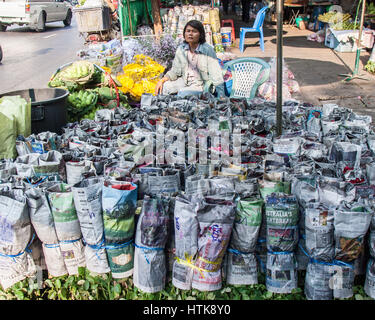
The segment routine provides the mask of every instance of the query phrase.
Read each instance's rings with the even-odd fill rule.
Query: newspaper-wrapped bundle
[[[1,160],[0,167],[0,181],[8,181],[8,179],[12,176],[17,174],[17,171],[15,166],[13,162],[9,160]]]
[[[369,252],[371,257],[374,258],[375,258],[375,215],[373,214],[370,225],[369,240],[368,238]]]
[[[299,239],[295,254],[297,262],[297,266],[298,270],[306,270],[309,260],[309,254],[307,253],[306,244],[306,238],[305,217],[305,213],[306,209],[304,205],[299,202],[299,218],[298,227]]]
[[[306,247],[306,235],[302,233],[300,233],[299,236],[299,240],[298,245],[295,252],[295,256],[297,261],[297,266],[298,270],[306,270],[309,260],[309,258]]]
[[[148,177],[148,191],[150,195],[163,194],[175,194],[181,190],[180,179],[180,174],[178,170],[172,169],[167,169],[163,171],[163,176],[156,176],[151,173]]]
[[[353,296],[353,290],[355,273],[354,272],[354,266],[349,264],[343,263],[340,261],[335,261],[334,270],[334,274],[332,278],[333,285],[333,297],[337,299],[341,299],[350,298]]]
[[[353,184],[336,180],[338,179],[329,179],[321,177],[318,184],[319,197],[320,201],[324,206],[329,207],[335,207],[339,206],[342,201],[352,202],[355,198],[355,192],[356,190]]]
[[[333,296],[332,283],[333,269],[331,264],[322,262],[316,261],[310,261],[307,267],[306,272],[304,292],[308,300],[332,300]]]
[[[167,269],[166,282],[172,281],[173,275],[173,267],[175,260],[175,254],[176,250],[175,239],[174,218],[174,203],[175,199],[173,199],[173,205],[171,205],[171,207],[173,211],[170,212],[169,229],[168,238],[165,250],[166,258],[167,262],[166,269]]]
[[[208,195],[212,195],[219,194],[224,196],[233,194],[236,187],[235,183],[238,179],[231,177],[215,177],[206,179],[201,175],[193,175],[189,176],[186,182],[186,189],[185,193],[190,196],[199,195],[203,196]]]
[[[192,282],[194,261],[198,248],[198,238],[199,226],[196,209],[196,202],[188,198],[181,196],[177,196],[175,201],[174,218],[175,242],[175,252],[176,260],[173,265],[173,275],[172,282],[175,287],[184,290],[190,290],[192,286]]]
[[[30,177],[34,176],[34,172],[33,167],[34,165],[37,166],[39,165],[39,158],[40,154],[36,153],[33,153],[29,154],[25,154],[27,155],[17,157],[17,158],[14,163],[17,171],[17,175],[19,176],[26,177]]]
[[[140,167],[139,169],[138,167],[132,177],[138,180],[138,199],[142,200],[146,194],[150,194],[149,188],[148,177],[148,176],[152,174],[155,178],[155,176],[159,177],[163,175],[163,170],[162,168],[152,167]]]
[[[266,197],[265,204],[265,209],[267,224],[267,249],[274,252],[290,252],[294,250],[298,242],[298,227],[299,213],[297,201],[295,196],[283,194],[284,193],[274,193]]]
[[[375,260],[372,258],[370,258],[367,265],[366,277],[364,287],[364,289],[367,295],[374,299],[375,299]]]
[[[236,214],[231,238],[227,255],[226,268],[226,278],[228,284],[245,284],[243,285],[257,284],[258,282],[257,266],[255,254],[256,245],[261,224],[262,214],[263,200],[259,199],[244,199],[238,201],[236,209]]]
[[[76,162],[70,161],[65,164],[66,168],[67,182],[68,184],[73,185],[79,183],[84,178],[95,175],[96,171],[92,161],[87,160],[83,160],[83,161]]]
[[[289,182],[276,181],[272,181],[264,179],[258,181],[259,183],[259,187],[260,193],[263,199],[266,199],[267,196],[273,193],[281,193],[290,194],[290,190],[291,186]]]
[[[293,289],[296,289],[298,281],[297,274],[297,263],[293,252],[287,252],[267,252],[267,257],[266,286],[268,291],[276,293],[291,293]]]
[[[166,277],[166,258],[164,250],[168,238],[169,216],[169,208],[170,202],[168,198],[160,196],[154,196],[150,197],[146,195],[143,201],[142,211],[138,220],[135,238],[134,269],[134,273],[133,277],[134,285],[143,291],[151,293],[160,291],[164,289]]]
[[[342,119],[339,118],[341,117],[337,117],[333,119],[328,117],[323,116],[321,119],[321,123],[323,136],[326,136],[332,133],[337,134],[341,125],[342,125]]]
[[[36,177],[47,177],[49,181],[65,181],[66,176],[65,169],[65,165],[62,154],[60,152],[53,150],[43,154],[33,153],[27,154],[23,156],[20,156],[16,159],[15,164],[17,172],[17,175],[27,178]]]
[[[370,163],[366,165],[366,173],[367,179],[370,185],[375,185],[375,165],[374,163]]]
[[[0,286],[5,290],[14,284],[28,277],[34,276],[36,272],[36,267],[29,250],[29,246],[33,239],[32,228],[28,212],[27,203],[22,190],[13,190],[9,191],[1,191],[0,194],[0,278]]]
[[[86,243],[85,252],[86,266],[88,270],[97,273],[106,273],[110,271],[107,258],[104,241],[104,233],[102,209],[102,186],[103,180],[100,178],[93,178],[91,179],[86,179],[74,185],[72,189],[73,193],[74,202],[84,242]]]
[[[39,177],[43,177],[48,176],[48,181],[66,181],[66,177],[65,164],[63,156],[59,151],[52,150],[40,155],[39,158],[39,165],[33,167],[34,172],[35,176]]]
[[[309,202],[319,202],[319,195],[317,187],[317,181],[316,176],[312,175],[304,175],[302,176],[295,176],[292,181],[291,187],[291,191],[296,197],[300,205],[306,206]]]
[[[335,259],[350,263],[357,259],[363,249],[364,243],[364,238],[369,228],[372,217],[372,211],[360,203],[353,203],[351,204],[343,202],[334,212],[334,228],[335,250]]]
[[[334,142],[332,145],[330,152],[329,160],[334,162],[337,163],[342,161],[353,167],[358,167],[360,162],[361,156],[362,147],[360,145],[354,144],[347,142]]]
[[[42,247],[48,271],[51,276],[56,277],[64,275],[68,273],[64,261],[55,229],[54,219],[53,218],[52,213],[45,190],[41,188],[33,188],[26,191],[25,193],[29,210],[30,219],[34,229],[38,237],[42,243]]]
[[[311,133],[316,134],[320,141],[322,133],[321,118],[322,114],[321,110],[315,109],[309,111],[307,120],[306,125],[306,130]]]
[[[328,262],[332,261],[334,254],[334,232],[333,227],[334,212],[324,207],[323,205],[318,203],[314,204],[309,204],[305,211],[305,223],[306,245],[306,249],[309,256],[315,259]]]
[[[128,277],[133,274],[134,256],[134,248],[132,244],[135,228],[135,221],[134,217],[137,204],[137,185],[127,182],[113,182],[109,180],[105,180],[102,189],[102,202],[105,242],[106,251],[109,265],[113,278],[123,278]]]
[[[83,243],[81,230],[74,204],[73,193],[70,185],[63,183],[59,183],[47,188],[48,198],[50,204],[55,226],[55,228],[61,251],[67,269],[69,274],[72,275],[78,274],[78,267],[85,266],[85,260]],[[51,244],[50,248],[56,247]]]
[[[193,276],[192,287],[201,291],[212,291],[220,289],[222,285],[221,268],[223,262],[223,258],[229,243],[235,216],[235,206],[234,197],[230,197],[224,198],[220,196],[220,198],[210,197],[201,198],[197,207],[197,218],[199,222],[198,251],[198,255],[195,264]]]
[[[335,250],[335,261],[338,266],[338,270],[335,275],[334,298],[349,298],[353,295],[354,271],[354,261],[359,258],[364,248],[364,238],[370,226],[372,215],[371,211],[361,203],[353,203],[351,204],[344,202],[334,211],[334,228]]]

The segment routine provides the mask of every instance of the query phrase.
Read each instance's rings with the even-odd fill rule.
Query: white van
[[[51,22],[62,21],[66,27],[71,24],[72,14],[72,8],[70,4],[63,0],[43,0],[45,1],[37,0],[0,0],[0,31],[5,31],[9,25],[15,24],[28,26],[40,32],[45,30],[45,24]]]

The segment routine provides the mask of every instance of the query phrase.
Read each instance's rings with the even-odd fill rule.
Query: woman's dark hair
[[[186,23],[186,24],[183,31],[183,36],[185,40],[185,33],[187,26],[189,26],[198,30],[200,34],[199,41],[200,44],[202,44],[206,42],[205,36],[205,32],[203,24],[200,21],[196,20],[191,20]]]

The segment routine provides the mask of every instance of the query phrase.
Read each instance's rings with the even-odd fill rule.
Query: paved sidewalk
[[[285,61],[293,73],[300,86],[300,93],[293,96],[297,99],[319,105],[326,103],[337,103],[338,105],[352,109],[359,114],[367,114],[373,116],[373,123],[375,119],[375,76],[370,74],[363,69],[368,60],[371,52],[361,52],[360,72],[366,80],[355,79],[349,82],[344,82],[340,74],[346,74],[351,73],[354,68],[356,53],[339,53],[327,47],[322,43],[313,42],[307,40],[307,36],[313,32],[306,30],[300,30],[296,27],[284,26],[284,39],[283,54]],[[224,19],[233,19],[235,24],[236,34],[235,46],[228,49],[238,57],[249,56],[262,58],[267,61],[271,58],[276,56],[276,24],[266,24],[264,29],[265,35],[265,51],[262,52],[259,45],[259,37],[257,33],[246,33],[245,49],[242,54],[239,49],[239,31],[241,26],[251,26],[253,23],[247,24],[241,21],[241,17],[231,15],[221,17]],[[362,98],[362,102],[358,97]]]

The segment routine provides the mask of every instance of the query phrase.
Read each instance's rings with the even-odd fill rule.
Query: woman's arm
[[[181,46],[179,46],[176,51],[175,57],[172,63],[172,65],[171,69],[164,75],[169,77],[168,81],[169,80],[173,81],[182,76],[182,66],[181,59],[182,51]]]
[[[166,81],[170,80],[169,76],[167,75],[166,75],[160,80],[159,80],[155,87],[155,93],[156,95],[161,94],[162,94],[163,90],[163,86]]]
[[[224,84],[223,71],[220,65],[215,52],[213,48],[211,49],[213,50],[209,50],[207,61],[208,65],[208,74],[209,78],[212,82],[219,97],[225,97]]]

